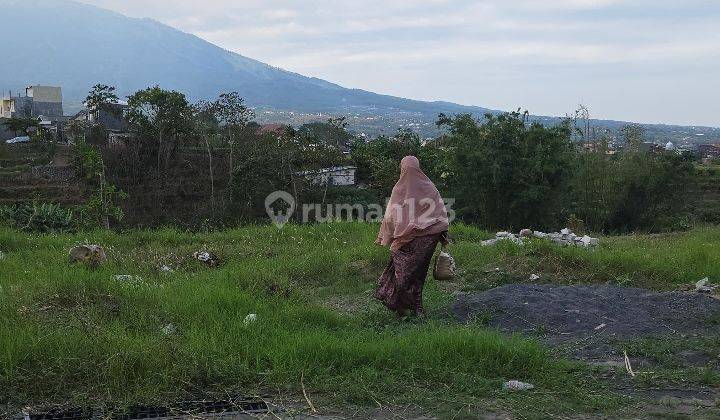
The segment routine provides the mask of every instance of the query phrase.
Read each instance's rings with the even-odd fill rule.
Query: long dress
[[[391,251],[391,259],[379,279],[378,285],[373,297],[379,300],[389,309],[403,315],[408,309],[418,313],[423,313],[422,292],[432,258],[438,244],[446,233],[441,233],[421,236],[414,239],[409,243],[397,250]]]

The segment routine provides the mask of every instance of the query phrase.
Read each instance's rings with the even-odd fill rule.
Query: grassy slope
[[[315,397],[333,404],[354,403],[362,405],[416,403],[445,410],[477,404],[487,409],[484,400],[502,401],[503,410],[536,412],[541,405],[549,413],[575,411],[590,412],[616,404],[578,366],[553,360],[542,346],[522,338],[505,338],[478,325],[456,326],[443,313],[451,297],[431,280],[425,296],[432,315],[428,322],[401,322],[368,297],[376,278],[386,262],[387,251],[373,244],[376,226],[340,223],[316,226],[254,227],[211,233],[186,233],[171,230],[91,233],[55,236],[34,236],[0,229],[0,250],[8,254],[0,263],[0,404],[24,405],[31,403],[74,401],[125,403],[163,401],[209,392],[298,394],[301,376]],[[485,248],[477,242],[489,234],[467,226],[455,226],[453,250],[467,288],[480,289],[526,278],[531,272],[567,282],[609,281],[666,288],[705,276],[720,280],[720,229],[703,229],[671,236],[609,238],[599,250],[560,249],[543,243]],[[100,243],[108,249],[109,263],[96,270],[67,265],[67,249],[79,243]],[[506,378],[533,381],[542,391],[519,398],[496,391]],[[206,247],[228,261],[220,269],[208,269],[188,256]],[[142,281],[130,283],[114,280],[116,274],[140,275]],[[248,326],[242,321],[250,312],[259,314],[258,322]],[[177,334],[165,335],[161,329],[170,322],[177,327]],[[172,273],[159,272],[164,263],[177,269]]]

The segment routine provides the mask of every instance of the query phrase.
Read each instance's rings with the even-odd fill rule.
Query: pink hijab
[[[392,250],[397,250],[417,237],[441,233],[447,231],[449,227],[448,218],[444,202],[434,184],[421,170],[419,160],[413,156],[407,156],[401,162],[401,175],[393,190],[376,243],[385,246],[390,246]]]

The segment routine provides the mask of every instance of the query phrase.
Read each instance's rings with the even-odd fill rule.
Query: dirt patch
[[[643,289],[612,286],[565,286],[513,284],[480,293],[459,295],[451,310],[460,321],[466,322],[472,319],[484,319],[491,326],[505,332],[520,332],[533,335],[540,335],[553,344],[591,338],[601,334],[606,337],[620,339],[665,335],[686,336],[696,334],[720,334],[720,301],[710,296],[696,293],[674,292],[657,293]]]
[[[720,335],[720,301],[708,295],[690,292],[672,292],[656,293],[644,289],[613,286],[568,286],[513,284],[478,293],[459,295],[451,309],[456,318],[464,322],[482,322],[505,333],[520,333],[538,338],[551,346],[552,351],[560,356],[581,360],[598,369],[592,375],[601,378],[617,393],[633,396],[647,402],[644,412],[659,418],[690,416],[694,418],[720,418],[720,393],[717,387],[693,377],[693,372],[703,368],[711,375],[716,375],[720,360],[712,349],[696,347],[705,340],[717,340]],[[664,344],[675,366],[668,371],[666,365],[651,357],[653,351],[628,344],[642,342]],[[632,379],[626,370],[624,357],[626,350],[638,377]],[[677,377],[664,379],[660,372],[676,372]]]

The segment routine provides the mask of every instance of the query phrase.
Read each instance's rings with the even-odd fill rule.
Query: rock
[[[106,253],[102,247],[98,245],[81,245],[71,249],[69,253],[69,261],[71,264],[80,263],[85,264],[92,267],[96,267],[105,263],[106,263],[107,259]]]
[[[593,246],[597,244],[597,239],[589,237],[590,236],[586,235],[579,239],[581,245],[587,247]]]
[[[250,314],[246,316],[244,320],[244,323],[246,326],[254,323],[257,321],[258,315],[256,314]]]
[[[536,274],[532,274],[529,279],[531,281],[536,281],[540,279],[542,277]]]
[[[485,240],[487,241],[482,241],[482,246],[494,246],[500,240],[496,238],[495,239]]]
[[[164,265],[160,267],[160,271],[163,272],[169,273],[174,271],[171,267],[167,265]]]
[[[510,236],[511,234],[511,233],[504,231],[500,232],[497,232],[496,234],[496,238],[505,238]]]
[[[522,238],[528,238],[532,236],[533,236],[534,232],[530,229],[524,229],[520,231],[519,236]]]
[[[551,238],[551,241],[556,244],[562,246],[564,246],[568,244],[561,238]]]
[[[503,389],[507,390],[520,391],[530,390],[534,389],[534,385],[515,380],[510,380],[512,381],[505,382],[503,385]]]
[[[560,233],[563,235],[567,235],[572,234],[572,232],[569,228],[566,228],[562,229]]]
[[[0,260],[3,260],[6,256],[6,254],[4,252],[0,251]]]
[[[162,332],[166,335],[171,335],[175,334],[177,330],[173,323],[169,323],[162,328]]]
[[[549,235],[546,233],[538,231],[534,231],[533,234],[536,238],[545,238]]]

